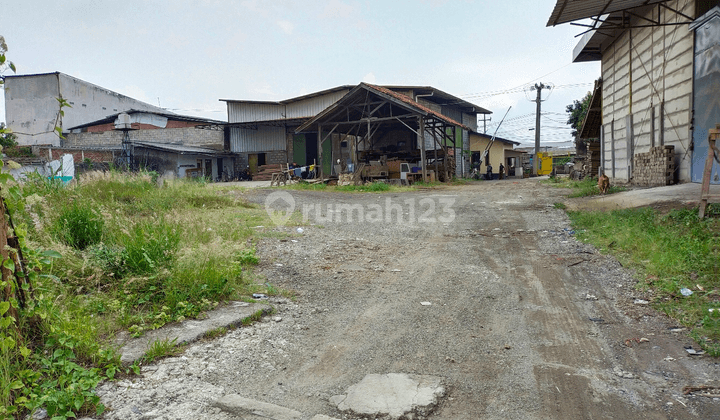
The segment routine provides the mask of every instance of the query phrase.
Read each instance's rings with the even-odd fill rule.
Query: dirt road
[[[694,343],[670,320],[634,300],[643,298],[630,274],[613,259],[603,256],[570,235],[567,216],[553,206],[567,192],[525,180],[489,182],[402,194],[349,194],[303,191],[289,191],[297,211],[308,219],[301,234],[293,227],[276,228],[294,235],[290,238],[267,239],[259,245],[260,272],[273,284],[297,293],[295,302],[276,300],[277,313],[253,327],[236,330],[219,339],[190,346],[183,357],[167,360],[148,368],[134,384],[104,385],[102,398],[116,409],[109,418],[174,418],[170,405],[182,406],[197,418],[233,418],[211,407],[211,398],[234,393],[307,413],[354,419],[351,414],[339,412],[329,399],[371,374],[400,373],[441,376],[448,391],[429,419],[720,419],[720,398],[682,394],[684,386],[720,386],[720,363],[705,356],[688,356],[683,347]],[[248,199],[264,206],[272,190],[246,192]]]

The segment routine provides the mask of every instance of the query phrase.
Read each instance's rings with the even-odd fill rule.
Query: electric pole
[[[536,116],[535,139],[535,150],[533,158],[533,175],[537,177],[538,171],[538,165],[540,149],[540,129],[541,107],[541,93],[543,89],[550,89],[550,86],[540,83],[534,85],[531,90],[537,90],[536,105]]]

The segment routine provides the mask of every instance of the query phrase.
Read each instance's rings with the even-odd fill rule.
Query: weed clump
[[[81,204],[76,201],[72,201],[63,205],[59,210],[59,214],[53,223],[50,229],[52,234],[61,242],[69,246],[78,250],[83,250],[89,246],[99,243],[103,235],[104,221],[101,215],[97,211],[87,204]]]

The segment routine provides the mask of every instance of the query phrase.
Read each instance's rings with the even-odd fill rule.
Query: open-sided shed
[[[446,180],[455,174],[455,157],[462,142],[462,130],[470,130],[467,126],[419,103],[404,94],[376,85],[361,83],[336,102],[297,129],[296,133],[317,132],[317,147],[322,175],[330,174],[334,158],[355,165],[385,159],[399,159],[419,163],[426,182],[428,166],[432,166],[437,174],[442,174]]]

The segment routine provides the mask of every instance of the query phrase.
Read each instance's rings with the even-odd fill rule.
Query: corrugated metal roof
[[[495,137],[495,141],[497,141],[508,144],[519,145],[522,143],[510,140],[509,140],[499,137]],[[475,135],[487,138],[492,138],[492,136],[484,133],[473,132],[472,135]]]
[[[328,89],[327,89],[296,97],[280,101],[268,101],[246,100],[220,99],[218,100],[230,103],[236,103],[259,104],[267,104],[286,105],[295,102],[300,101],[318,96],[324,95],[338,91],[349,90],[356,86],[350,85],[343,85]]]
[[[114,122],[121,113],[134,114],[139,113],[143,113],[157,115],[173,120],[191,122],[196,122],[206,124],[226,124],[226,122],[198,117],[184,116],[172,113],[150,111],[130,109],[128,110],[110,115],[102,119],[88,123],[67,128],[68,131],[98,125],[106,124]]]
[[[423,116],[433,115],[432,117],[448,124],[458,126],[469,131],[471,129],[456,120],[445,116],[423,105],[418,103],[406,95],[396,92],[384,87],[365,83],[361,83],[334,104],[330,106],[297,129],[296,132],[301,132],[307,129],[318,121],[322,119],[336,110],[352,97],[356,95],[359,90],[367,90],[391,101],[400,106],[418,113]]]
[[[668,0],[558,0],[546,26],[554,26],[560,24],[602,15],[614,12],[631,9],[648,5],[666,2]]]
[[[406,86],[384,85],[384,87],[394,91],[401,90],[412,90],[421,95],[424,95],[423,100],[434,102],[442,106],[456,106],[473,109],[471,111],[467,111],[482,114],[490,114],[493,112],[469,102],[431,86]],[[433,96],[425,96],[431,94]],[[434,100],[434,98],[440,100]]]
[[[579,132],[579,137],[582,139],[594,139],[600,137],[600,130],[602,122],[602,79],[595,81],[595,86],[590,104],[588,108],[587,113],[582,126]]]
[[[457,121],[420,104],[406,95],[396,92],[384,87],[363,83],[359,86],[365,85],[376,91],[389,95],[398,100],[413,108],[421,110],[426,114],[431,114],[436,118],[447,123],[461,127],[467,130],[470,130],[470,128]]]
[[[189,146],[175,145],[163,143],[157,143],[134,141],[130,141],[133,145],[147,148],[161,150],[181,154],[190,154],[213,155],[222,155],[229,154],[223,151],[205,148]]]

